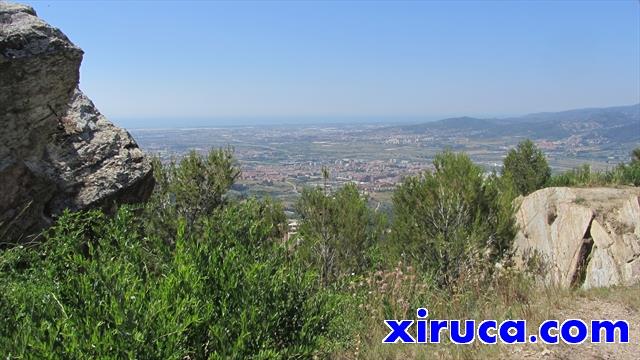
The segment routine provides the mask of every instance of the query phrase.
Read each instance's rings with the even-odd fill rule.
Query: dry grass
[[[379,271],[360,281],[352,283],[352,291],[361,294],[362,327],[355,339],[354,345],[349,349],[333,354],[335,359],[466,359],[518,357],[521,351],[546,356],[549,350],[538,344],[489,346],[477,342],[467,345],[455,345],[446,341],[440,344],[381,344],[388,331],[382,319],[415,319],[415,310],[419,307],[429,308],[429,319],[473,319],[477,320],[494,319],[501,321],[505,319],[526,319],[528,331],[535,331],[541,322],[548,319],[564,319],[568,309],[574,309],[573,305],[588,301],[614,301],[637,311],[640,309],[640,287],[582,290],[561,289],[536,285],[531,277],[505,268],[490,275],[471,267],[466,278],[461,278],[455,289],[448,291],[438,290],[431,286],[429,279],[421,278],[411,267],[399,264],[394,270],[385,272]],[[587,312],[581,317],[588,321],[592,315]]]

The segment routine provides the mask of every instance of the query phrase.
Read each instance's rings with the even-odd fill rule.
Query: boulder
[[[516,218],[519,229],[514,242],[516,257],[522,268],[534,264],[545,269],[541,273],[544,283],[564,287],[581,287],[586,288],[619,285],[628,285],[640,282],[640,188],[629,187],[613,188],[573,188],[560,187],[542,189],[518,200],[518,208]]]
[[[0,236],[3,243],[27,242],[52,222],[65,209],[110,208],[116,203],[145,201],[149,196],[154,184],[150,162],[143,154],[129,133],[109,122],[79,89],[79,69],[84,53],[61,32],[39,18],[31,7],[0,1],[0,127]]]

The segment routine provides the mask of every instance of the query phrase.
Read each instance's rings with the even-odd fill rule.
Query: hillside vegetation
[[[439,318],[525,318],[539,321],[558,305],[550,303],[575,295],[534,289],[534,274],[516,272],[510,265],[511,244],[515,233],[513,198],[548,185],[640,184],[640,149],[633,153],[633,160],[606,173],[594,173],[585,168],[552,177],[543,154],[529,141],[508,153],[503,173],[488,176],[463,153],[442,152],[434,160],[435,171],[405,179],[393,194],[393,219],[388,219],[367,206],[367,198],[352,184],[331,192],[327,187],[305,189],[298,202],[301,224],[299,233],[285,242],[286,219],[281,205],[272,201],[252,199],[230,200],[226,195],[239,173],[230,149],[213,150],[204,157],[193,152],[178,162],[153,164],[158,185],[148,204],[136,207],[124,206],[109,216],[97,211],[66,213],[44,235],[44,242],[0,250],[0,353],[7,358],[114,358],[211,359],[368,358],[429,357],[415,348],[384,346],[380,343],[386,332],[382,319],[414,318],[415,308],[425,306]],[[445,343],[438,347],[436,356],[459,357],[489,355],[498,350],[478,344],[456,347]]]

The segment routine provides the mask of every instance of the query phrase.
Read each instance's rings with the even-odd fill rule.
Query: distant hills
[[[424,133],[450,133],[463,134],[471,138],[489,138],[509,136],[526,137],[534,139],[555,141],[572,137],[581,142],[608,144],[635,142],[640,143],[640,103],[635,105],[600,108],[594,108],[580,109],[557,112],[536,113],[518,117],[495,119],[487,119],[468,117],[462,117],[450,118],[432,122],[394,127],[403,132],[419,134]]]

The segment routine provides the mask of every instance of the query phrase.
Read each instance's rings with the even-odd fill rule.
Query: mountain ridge
[[[604,108],[592,108],[574,109],[557,112],[548,112],[534,113],[516,117],[496,118],[482,118],[465,116],[448,118],[431,122],[391,127],[399,131],[416,134],[436,132],[456,133],[470,137],[483,137],[492,136],[496,137],[509,136],[527,137],[539,140],[559,140],[574,136],[599,143],[632,142],[640,142],[640,103],[632,105],[608,107]]]

